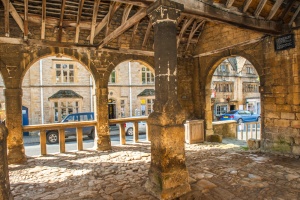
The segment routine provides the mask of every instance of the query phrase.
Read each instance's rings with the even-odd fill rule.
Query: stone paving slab
[[[120,146],[113,146],[113,150],[109,152],[100,152],[89,150],[44,156],[28,157],[28,163],[24,165],[9,165],[11,187],[15,200],[52,200],[56,199],[71,200],[83,199],[98,200],[111,200],[128,199],[151,200],[157,199],[147,192],[144,187],[150,163],[150,143],[143,143]],[[235,144],[224,144],[202,143],[198,144],[186,145],[186,160],[192,191],[179,198],[179,200],[206,199],[210,200],[267,199],[284,199],[295,200],[300,199],[300,162],[299,157],[290,157],[259,152],[250,152]]]

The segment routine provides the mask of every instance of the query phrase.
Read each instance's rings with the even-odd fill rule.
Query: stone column
[[[96,106],[97,112],[96,116],[97,124],[96,129],[97,131],[95,135],[95,149],[103,151],[110,150],[111,150],[111,143],[109,130],[108,115],[108,88],[100,88],[96,85]]]
[[[150,126],[151,144],[151,165],[149,171],[149,177],[145,185],[147,190],[160,199],[172,199],[180,196],[190,191],[190,186],[188,182],[189,177],[185,163],[184,134],[184,128],[183,123],[185,119],[185,113],[178,101],[177,96],[177,58],[176,29],[177,19],[180,15],[181,10],[183,10],[183,5],[167,0],[158,0],[147,10],[154,27],[155,77],[155,97],[154,112],[150,114],[148,122]]]
[[[21,164],[27,161],[25,154],[23,138],[22,125],[22,89],[5,89],[4,93],[5,95],[6,114],[6,118],[5,123],[9,131],[7,142],[8,150],[8,160],[9,164]]]
[[[9,174],[8,170],[7,151],[7,146],[6,141],[7,143],[7,137],[8,133],[7,129],[4,125],[0,124],[0,200],[13,199],[12,195],[10,191]]]

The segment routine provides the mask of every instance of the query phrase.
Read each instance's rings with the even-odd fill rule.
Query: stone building
[[[87,112],[94,111],[94,82],[92,76],[84,66],[74,60],[67,58],[47,57],[33,64],[31,68],[27,71],[22,84],[23,88],[22,107],[23,105],[23,116],[28,111],[29,124],[39,124],[59,122],[68,114],[79,112]],[[153,111],[154,95],[154,71],[150,66],[146,67],[144,63],[132,61],[126,61],[119,64],[111,73],[108,83],[109,92],[108,99],[108,103],[109,119],[125,117],[148,115]],[[5,101],[3,92],[4,87],[2,78],[0,76],[0,99],[1,107],[0,120],[5,118]]]
[[[9,132],[7,138],[7,153],[1,150],[1,155],[4,159],[0,168],[0,196],[5,198],[11,195],[7,178],[7,163],[26,163],[22,131],[22,85],[24,76],[36,61],[49,56],[64,56],[72,58],[86,67],[92,75],[95,83],[95,128],[97,135],[94,149],[101,151],[111,150],[108,113],[108,81],[111,73],[119,63],[130,60],[138,60],[147,63],[155,69],[155,98],[154,111],[149,115],[148,122],[151,138],[151,163],[145,188],[159,199],[174,199],[190,191],[189,176],[186,165],[184,145],[184,128],[183,124],[186,119],[204,119],[205,139],[214,134],[212,127],[211,84],[214,71],[224,59],[233,56],[245,57],[255,68],[259,76],[261,100],[261,148],[265,151],[278,152],[291,155],[300,155],[300,106],[299,65],[300,59],[299,0],[292,1],[254,0],[211,0],[207,1],[189,0],[153,0],[77,1],[64,0],[60,2],[52,0],[34,1],[17,1],[3,0],[0,4],[0,44],[0,70],[5,86],[6,125]],[[1,142],[1,149],[6,148]]]
[[[226,59],[218,66],[213,74],[211,85],[211,90],[213,117],[215,121],[220,116],[230,110],[248,110],[256,114],[260,114],[260,108],[259,77],[253,65],[249,61],[244,58],[240,57],[231,57]]]

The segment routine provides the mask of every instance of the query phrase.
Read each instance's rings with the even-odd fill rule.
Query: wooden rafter
[[[121,0],[113,0],[111,1],[122,3],[133,5],[141,7],[146,7],[149,5],[145,3],[140,1],[135,1]]]
[[[46,0],[43,0],[42,3],[42,21],[41,34],[41,38],[42,40],[45,39],[45,31],[46,17]]]
[[[80,27],[80,21],[82,13],[83,6],[84,4],[84,0],[79,0],[79,4],[77,16],[76,25],[75,41],[75,43],[78,43],[79,39]]]
[[[127,20],[129,16],[131,10],[133,6],[132,4],[129,4],[125,6],[123,13],[122,20],[121,24],[124,24]],[[118,40],[118,45],[120,46],[121,41],[121,37],[119,37]]]
[[[143,18],[147,15],[146,10],[144,7],[143,9],[141,9],[133,16],[122,25],[120,26],[103,39],[98,45],[98,48],[102,48],[105,45],[110,41],[114,39],[120,35],[131,27],[135,24],[137,23]]]
[[[149,21],[146,32],[144,38],[142,45],[142,47],[145,47],[147,43],[148,39],[150,35],[150,33],[152,26],[151,20],[149,20]]]
[[[63,40],[62,39],[62,28],[64,15],[66,0],[62,0],[61,7],[60,17],[59,24],[58,40],[59,41]]]
[[[178,49],[181,39],[183,36],[186,30],[191,24],[194,20],[194,18],[189,18],[191,19],[186,19],[185,22],[182,27],[178,37],[177,40],[177,47]]]
[[[197,21],[195,20],[193,24],[193,26],[189,35],[188,42],[187,41],[186,52],[188,49],[190,44],[193,37],[199,28],[204,25],[205,21],[206,20],[204,20],[199,23]],[[196,24],[198,23],[198,25]]]
[[[111,12],[116,12],[118,8],[119,8],[121,4],[118,4],[118,5],[113,8],[114,7],[110,7],[110,11],[109,12],[96,27],[95,29],[95,33],[94,37],[96,37],[101,31],[105,26],[107,24],[109,16]],[[90,40],[90,34],[87,38],[87,40]]]
[[[93,14],[91,27],[90,40],[90,44],[93,44],[95,35],[95,31],[96,23],[98,12],[100,1],[101,0],[95,0],[94,3]]]
[[[24,40],[27,40],[28,38],[28,0],[24,0]]]
[[[292,25],[294,21],[298,15],[300,11],[300,5],[298,5],[298,7],[291,19],[289,23],[289,26],[293,26]]]
[[[6,14],[4,14],[5,20],[5,36],[8,37],[10,36],[9,21],[9,0],[2,0],[2,1],[4,5],[5,9],[4,13]]]
[[[132,46],[134,39],[134,37],[138,28],[139,24],[139,22],[137,22],[134,26],[133,28],[131,40],[131,46]]]
[[[117,9],[116,8],[122,4],[118,2],[114,2],[111,4],[111,8],[109,10],[108,16],[107,20],[106,27],[105,35],[107,36],[109,32],[110,23],[114,14]]]
[[[283,2],[285,0],[277,0],[273,6],[267,18],[267,20],[271,20],[276,13]]]
[[[289,12],[293,6],[293,5],[296,0],[290,0],[288,3],[287,7],[286,8],[280,17],[282,20],[283,22],[284,20],[287,16]]]
[[[254,13],[254,15],[257,19],[258,18],[263,8],[267,2],[267,0],[261,0],[258,5]]]
[[[247,0],[244,2],[243,9],[244,14],[248,9],[252,1],[253,0]]]
[[[2,0],[2,2],[5,8],[5,33],[8,38],[9,36],[9,12],[13,18],[18,25],[19,27],[22,31],[24,34],[24,24],[23,20],[17,12],[15,8],[12,3],[8,0]]]
[[[233,4],[235,0],[227,0],[226,4],[226,8],[230,8]]]

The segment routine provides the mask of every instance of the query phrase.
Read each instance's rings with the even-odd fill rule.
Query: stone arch
[[[27,72],[33,64],[41,59],[52,56],[67,57],[78,62],[88,70],[92,75],[95,81],[97,79],[98,73],[94,63],[90,61],[90,55],[89,57],[90,52],[78,52],[78,51],[74,49],[64,48],[54,48],[46,47],[48,48],[39,49],[30,53],[27,57],[22,64],[24,70],[21,76],[21,84],[22,82],[24,77]]]
[[[263,66],[251,55],[244,52],[236,51],[232,50],[224,53],[220,55],[213,57],[213,59],[210,59],[208,63],[207,62],[207,67],[205,71],[206,77],[204,82],[204,86],[205,100],[204,99],[205,105],[204,109],[205,111],[205,116],[206,132],[208,133],[212,132],[212,124],[213,118],[212,120],[211,99],[211,83],[213,75],[217,67],[227,58],[239,56],[244,58],[250,62],[253,66],[257,72],[260,79],[260,85],[264,85],[263,78]],[[263,107],[263,101],[261,101],[261,107]],[[263,117],[263,109],[261,109],[262,115]]]

